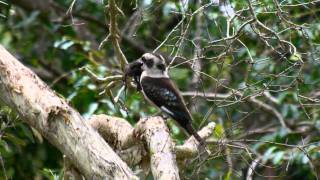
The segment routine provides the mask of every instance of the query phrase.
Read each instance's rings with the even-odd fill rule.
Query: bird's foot
[[[164,114],[160,111],[156,113],[152,116],[160,116],[163,120],[167,121],[169,118],[169,116],[165,114]]]
[[[161,116],[166,122],[169,118],[169,116],[165,114],[162,114]]]

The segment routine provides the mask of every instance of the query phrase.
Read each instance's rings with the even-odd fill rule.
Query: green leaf
[[[276,151],[277,147],[275,146],[270,147],[265,153],[264,153],[262,161],[265,163],[271,158],[272,158],[272,154],[275,149]]]
[[[224,131],[224,129],[222,125],[221,124],[217,124],[214,131],[215,131],[215,136],[216,134],[217,138],[223,138],[225,136]]]
[[[21,139],[12,134],[8,133],[6,133],[3,137],[3,138],[8,140],[17,145],[25,146],[27,144],[24,142],[25,141]]]
[[[291,55],[289,59],[289,60],[294,61],[301,61],[301,55],[298,53],[294,53],[296,54]]]
[[[282,160],[284,156],[285,152],[281,151],[277,152],[274,154],[274,156],[273,161],[272,159],[273,164],[278,165]]]
[[[303,154],[302,158],[302,162],[303,164],[307,164],[309,161],[309,159],[307,155]]]

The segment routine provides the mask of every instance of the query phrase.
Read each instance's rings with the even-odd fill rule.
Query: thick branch
[[[102,115],[95,115],[90,118],[89,123],[92,127],[98,131],[99,133],[113,148],[121,158],[124,161],[131,166],[139,164],[142,160],[144,155],[146,155],[146,152],[144,148],[142,143],[133,135],[134,129],[125,119],[109,116],[101,114]]]
[[[133,128],[128,121],[124,120],[124,119],[106,115],[100,114],[102,115],[94,115],[90,118],[89,122],[92,127],[97,130],[102,137],[112,146],[113,146],[117,149],[125,149],[133,145],[138,140],[134,137],[133,132]]]
[[[199,155],[198,143],[192,135],[183,145],[175,146],[174,148],[170,137],[169,136],[168,130],[163,119],[159,117],[151,117],[147,119],[141,119],[135,129],[124,119],[101,114],[92,116],[89,121],[90,125],[99,132],[102,136],[116,151],[123,161],[132,166],[145,164],[143,160],[148,159],[146,149],[148,149],[151,160],[150,165],[153,175],[156,179],[177,178],[178,171],[176,168],[176,162],[174,152],[177,154],[177,159],[181,162],[187,159],[193,158]],[[201,138],[206,139],[210,137],[214,131],[215,123],[211,122],[197,133],[201,136]],[[140,143],[145,142],[145,147]],[[148,170],[143,170],[147,174]]]
[[[137,135],[139,137],[145,142],[149,152],[150,156],[150,164],[152,173],[154,178],[158,180],[168,180],[168,179],[172,180],[179,179],[179,173],[174,152],[173,151],[173,143],[170,136],[168,129],[164,121],[161,117],[152,117],[146,118],[140,120],[137,125],[135,132]]]
[[[64,166],[63,164],[64,168],[64,180],[84,180],[84,178],[80,172],[75,168],[74,167],[73,165],[68,158],[64,155],[63,159],[64,161]]]
[[[18,112],[26,123],[35,128],[46,138],[64,154],[69,158],[72,163],[80,172],[84,174],[87,179],[135,179],[137,178],[128,167],[113,151],[110,147],[90,126],[86,124],[80,114],[69,106],[66,101],[59,97],[42,81],[30,70],[23,65],[0,45],[0,98],[8,105]]]
[[[135,165],[140,162],[144,155],[146,150],[140,143],[141,143],[140,139],[136,138],[134,133],[134,128],[124,119],[116,117],[101,114],[99,115],[94,115],[90,118],[89,123],[93,128],[97,130],[102,137],[116,150],[122,159],[126,162],[131,165]],[[192,158],[199,154],[197,146],[198,146],[198,142],[192,136],[187,139],[183,145],[175,146],[176,155],[178,160],[188,159]],[[201,129],[198,133],[202,139],[207,139],[214,133],[215,123],[211,122],[206,126]],[[130,157],[135,159],[127,159],[126,157]],[[134,161],[135,163],[129,162],[128,160]],[[135,152],[140,152],[139,154]]]

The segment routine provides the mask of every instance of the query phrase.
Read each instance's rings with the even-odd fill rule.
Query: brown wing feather
[[[171,81],[170,79],[166,78],[160,78],[144,77],[141,81],[141,85],[144,93],[147,98],[151,100],[154,104],[160,108],[164,107],[172,112],[173,113],[170,113],[166,112],[181,125],[185,127],[186,123],[191,123],[192,118],[191,117],[189,112],[186,107],[183,99],[180,94],[178,90]]]
[[[141,86],[143,90],[144,96],[157,106],[179,123],[189,134],[193,135],[197,139],[200,144],[203,144],[204,142],[194,129],[192,126],[192,119],[183,99],[178,90],[169,78],[155,78],[146,76],[141,79]]]

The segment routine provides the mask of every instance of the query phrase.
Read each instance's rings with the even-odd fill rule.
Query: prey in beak
[[[134,83],[136,84],[138,92],[139,91],[141,90],[140,77],[142,73],[142,67],[143,63],[142,63],[139,58],[138,60],[137,60],[133,62],[128,64],[125,69],[124,82],[126,87],[127,78],[129,77],[133,77],[134,79]]]

